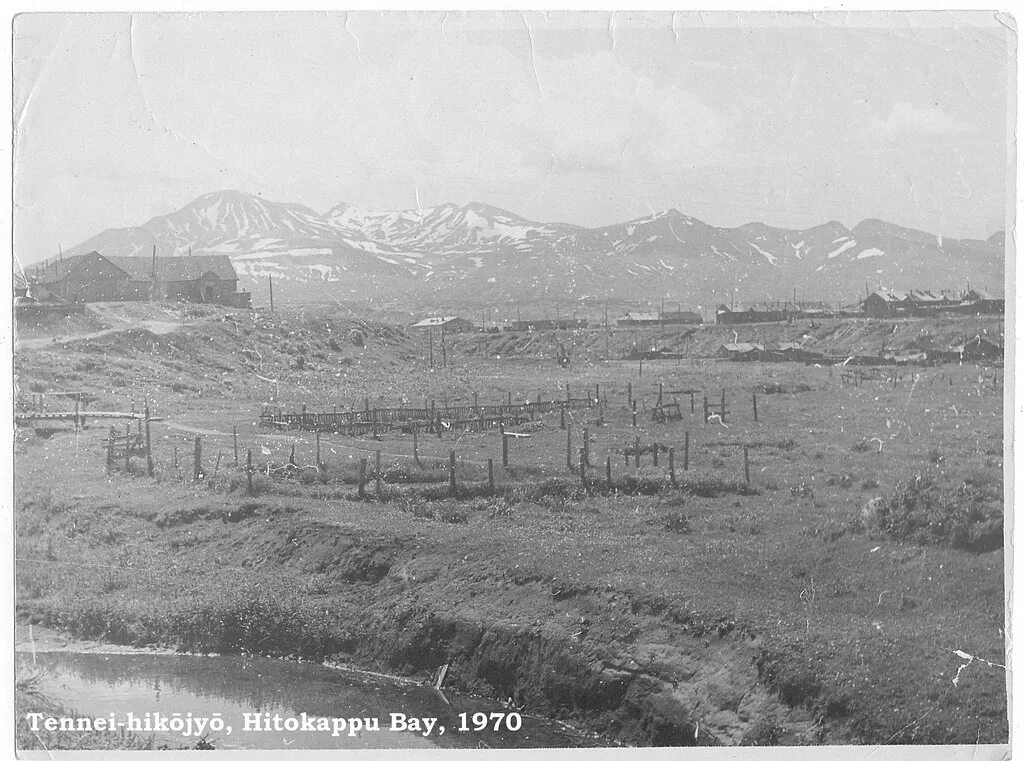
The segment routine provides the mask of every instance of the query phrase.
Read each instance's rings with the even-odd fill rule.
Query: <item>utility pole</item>
[[[434,366],[433,341],[433,328],[431,325],[428,329],[429,351],[429,363],[431,370]]]
[[[604,305],[604,327],[607,332],[609,326],[608,321],[608,302],[609,301],[605,300]]]
[[[269,286],[270,306],[270,310],[272,314],[274,310],[273,291],[273,284],[272,275],[268,275]]]
[[[442,367],[446,369],[447,365],[447,358],[445,336],[445,331],[443,325],[441,328],[442,358]]]

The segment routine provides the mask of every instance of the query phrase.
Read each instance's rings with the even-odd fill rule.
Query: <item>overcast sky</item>
[[[22,14],[15,21],[15,252],[23,263],[52,255],[106,228],[139,224],[213,190],[234,188],[324,211],[342,201],[380,210],[480,200],[537,220],[603,225],[673,207],[715,225],[732,226],[755,220],[782,227],[805,227],[836,219],[849,226],[872,216],[949,236],[984,237],[1003,227],[1006,199],[1008,91],[1014,36],[993,16],[890,15],[882,26],[875,14],[801,16],[461,13],[395,14]]]

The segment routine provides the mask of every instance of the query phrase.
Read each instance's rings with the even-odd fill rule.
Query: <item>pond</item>
[[[64,706],[66,712],[114,719],[143,737],[154,736],[154,747],[194,747],[201,736],[218,749],[459,748],[587,747],[602,744],[557,722],[521,714],[497,701],[465,696],[383,676],[277,659],[203,655],[78,653],[62,652],[17,653],[18,674],[38,674],[38,693]],[[218,716],[224,725],[211,732],[210,719]],[[176,716],[185,726],[170,722]]]

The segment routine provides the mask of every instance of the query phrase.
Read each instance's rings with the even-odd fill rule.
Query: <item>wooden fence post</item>
[[[745,479],[746,483],[750,484],[750,477],[749,454],[749,446],[744,444],[744,465]]]
[[[488,457],[488,480],[489,492],[493,493],[495,487],[494,480],[493,459]]]
[[[254,496],[252,478],[253,474],[252,455],[252,451],[250,448],[247,452],[247,463],[246,467],[247,481],[247,495],[251,497]]]
[[[418,455],[418,422],[412,422],[413,446],[413,457],[415,465],[420,466],[420,463]]]
[[[689,465],[690,434],[689,431],[686,431],[684,437],[684,460],[683,467],[684,471],[688,471]]]
[[[582,447],[579,450],[579,471],[581,483],[584,485],[586,484],[586,475],[587,465],[585,459],[585,453]]]
[[[504,423],[500,425],[501,444],[502,462],[503,469],[508,467],[508,459],[509,447],[508,438],[506,435]]]
[[[219,465],[221,461],[222,457],[222,451],[218,451],[218,454],[216,459],[214,472],[213,474],[215,478],[219,470]]]
[[[707,396],[705,393],[703,400],[703,418],[704,424],[707,424],[709,415],[709,408]]]
[[[659,452],[660,446],[658,442],[654,442],[653,447],[653,466],[658,468],[659,460]]]
[[[360,461],[358,488],[358,495],[359,499],[365,499],[365,492],[366,472],[369,458],[363,457]]]
[[[320,470],[322,466],[321,453],[321,437],[320,432],[318,429],[316,432],[316,449],[315,456],[317,469]]]
[[[567,429],[566,434],[566,463],[568,471],[573,471],[574,469],[572,461],[572,448],[571,429]]]
[[[561,407],[560,424],[560,428],[565,431],[566,428],[565,411],[565,407]]]
[[[637,427],[637,413],[634,405],[631,415],[632,415],[632,427]]]
[[[130,474],[131,437],[130,422],[126,424],[125,449],[125,474]]]
[[[754,422],[758,422],[757,397],[756,392],[752,392],[752,396],[753,412]]]
[[[451,449],[449,457],[449,492],[450,496],[455,496],[457,487],[456,482],[456,474],[455,470],[456,464],[456,457],[455,450]]]
[[[106,471],[109,473],[113,470],[114,458],[114,441],[116,433],[115,428],[112,426],[109,431],[107,445]]]
[[[723,387],[721,395],[721,408],[720,412],[721,414],[721,422],[724,423],[726,422],[726,395],[724,387]]]
[[[202,450],[201,437],[197,435],[194,439],[194,454],[193,481],[199,481],[202,475]]]
[[[437,414],[435,427],[436,431],[437,438],[440,439],[442,438],[442,428],[443,430],[441,414],[439,411]]]
[[[154,473],[151,443],[150,415],[148,403],[145,408],[145,436],[146,458],[147,475],[152,477]]]
[[[638,435],[635,440],[635,468],[638,470],[640,466],[641,453],[640,448],[640,438]]]
[[[178,449],[176,445],[173,448],[173,466],[176,472],[179,466],[178,455]]]
[[[606,483],[610,490],[613,484],[612,471],[611,456],[609,455],[606,459]]]
[[[588,467],[589,465],[589,428],[583,428],[583,438],[582,445],[583,443],[584,460]]]
[[[674,447],[670,446],[668,450],[670,482],[672,486],[676,486],[675,460],[674,457]]]
[[[377,449],[375,456],[375,495],[378,502],[382,501],[383,494],[381,460],[381,450]]]
[[[627,405],[632,406],[633,399],[632,398],[632,385],[630,381],[627,385]]]
[[[233,426],[233,438],[234,460],[235,467],[238,467],[239,463],[238,446],[238,441],[237,426]]]

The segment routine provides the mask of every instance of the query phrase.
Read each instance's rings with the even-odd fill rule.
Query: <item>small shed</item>
[[[470,332],[475,330],[475,325],[470,321],[461,317],[448,315],[450,316],[433,316],[422,319],[411,326],[413,329],[431,329],[436,328],[440,329],[442,333],[455,333]]]
[[[660,325],[661,319],[657,313],[627,312],[625,315],[617,320],[617,324],[622,327],[630,327],[653,326]]]

